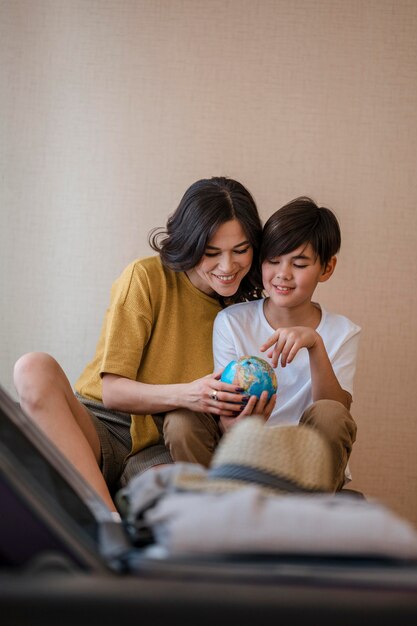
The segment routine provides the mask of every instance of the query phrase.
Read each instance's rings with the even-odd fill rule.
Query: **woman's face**
[[[236,218],[222,224],[208,243],[203,257],[195,267],[186,272],[190,280],[196,288],[209,295],[217,294],[226,298],[236,293],[243,278],[250,270],[253,258],[253,249],[240,223]]]

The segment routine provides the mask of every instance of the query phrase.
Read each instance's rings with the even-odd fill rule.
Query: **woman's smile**
[[[250,270],[253,258],[253,250],[241,224],[236,218],[226,222],[221,225],[207,244],[205,253],[199,263],[186,273],[193,285],[208,295],[218,294],[223,297],[229,297],[234,295],[238,289],[243,278]]]

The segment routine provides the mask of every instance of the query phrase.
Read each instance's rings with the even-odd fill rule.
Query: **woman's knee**
[[[35,406],[41,402],[47,387],[50,387],[52,381],[58,379],[62,371],[60,367],[53,357],[46,353],[38,352],[32,352],[23,355],[19,358],[14,367],[13,376],[14,384],[21,400],[27,405]]]

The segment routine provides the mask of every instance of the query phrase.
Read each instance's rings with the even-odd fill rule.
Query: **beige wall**
[[[364,328],[353,409],[360,432],[351,462],[355,487],[379,498],[417,524],[416,280],[417,184],[417,1],[406,0],[0,0],[1,107],[0,124],[1,210],[1,271],[0,381],[12,391],[11,372],[15,359],[26,350],[46,350],[56,356],[73,381],[92,354],[112,281],[129,260],[149,252],[145,236],[152,226],[163,224],[187,186],[197,178],[223,173],[237,178],[252,190],[264,218],[295,195],[308,194],[337,211],[343,230],[343,245],[336,274],[319,292],[321,303],[347,315]]]

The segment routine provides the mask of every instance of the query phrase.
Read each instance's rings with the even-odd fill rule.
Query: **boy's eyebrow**
[[[232,249],[237,248],[250,243],[249,240],[245,240],[241,242],[232,247],[234,248]],[[207,244],[205,249],[220,250],[220,248]]]
[[[301,259],[310,260],[314,257],[312,257],[306,254],[302,253],[299,254],[294,256],[293,255],[292,259]]]

